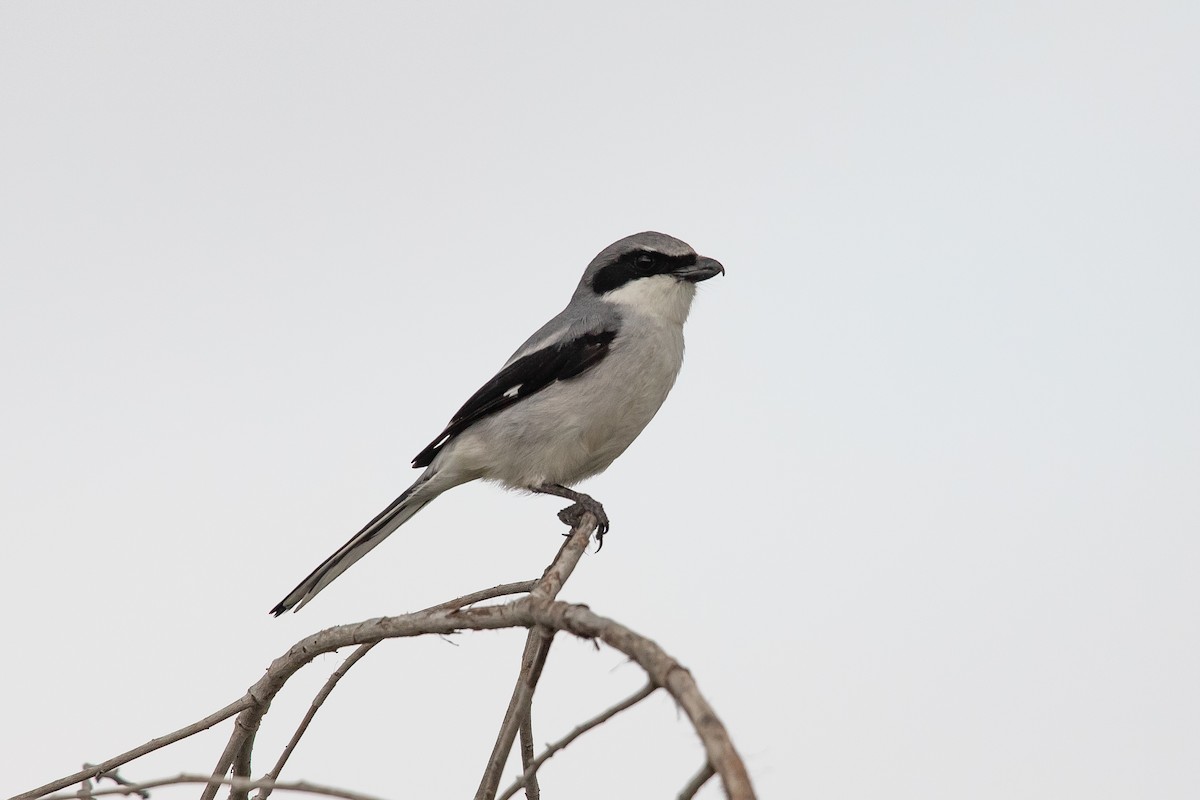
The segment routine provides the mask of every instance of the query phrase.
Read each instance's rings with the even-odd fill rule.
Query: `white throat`
[[[696,292],[696,285],[689,281],[682,281],[671,275],[655,275],[633,280],[620,287],[605,294],[602,299],[633,313],[657,318],[681,326],[686,320]]]

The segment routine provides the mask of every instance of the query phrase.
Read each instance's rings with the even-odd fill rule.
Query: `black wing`
[[[443,432],[413,459],[413,467],[426,467],[452,438],[479,420],[506,408],[556,382],[578,376],[601,361],[608,353],[610,345],[616,334],[616,330],[606,330],[596,333],[588,333],[568,341],[558,343],[524,356],[509,364],[472,396],[454,416]]]

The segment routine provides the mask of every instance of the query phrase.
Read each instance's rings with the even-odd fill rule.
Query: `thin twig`
[[[540,629],[533,627],[528,633],[517,680],[496,741],[475,796],[475,800],[492,800],[495,796],[501,774],[519,729],[530,708],[533,693],[541,674],[552,638],[544,635]]]
[[[698,771],[684,788],[678,796],[678,800],[691,800],[707,781],[713,777],[716,772],[710,763],[706,762],[704,766]]]
[[[210,776],[184,773],[177,776],[107,789],[92,790],[89,796],[141,794],[147,790],[166,786],[215,783],[246,791],[268,787],[284,791],[292,791],[337,798],[344,800],[380,800],[374,796],[333,787],[306,782],[276,782],[263,779],[251,780],[240,778],[227,778],[215,779]],[[83,795],[79,792],[48,795],[42,800],[79,800]]]
[[[234,731],[227,743],[211,775],[212,779],[205,788],[201,796],[202,800],[213,800],[225,777],[251,734],[256,730],[266,710],[265,706],[270,704],[260,702],[238,715],[234,722]],[[255,713],[261,707],[262,713]],[[253,695],[253,688],[249,694]]]
[[[248,732],[257,730],[272,701],[295,673],[316,658],[341,648],[377,642],[384,639],[449,634],[465,630],[493,630],[517,627],[530,629],[539,626],[607,644],[638,663],[652,683],[665,689],[689,718],[704,747],[709,763],[713,766],[731,800],[753,800],[754,793],[745,768],[718,716],[699,690],[689,672],[651,640],[610,619],[597,615],[585,606],[561,602],[539,595],[568,576],[586,544],[587,537],[571,534],[555,562],[529,596],[510,603],[463,609],[442,609],[368,620],[353,624],[332,627],[300,640],[270,665],[261,679],[241,699],[203,720],[141,746],[104,763],[18,796],[12,800],[31,800],[98,775],[238,714],[234,734],[227,748],[230,760],[224,763],[226,770]],[[214,794],[218,785],[257,786],[255,782],[227,781],[222,774],[216,777],[191,776],[197,783],[208,783],[206,794]]]
[[[427,608],[423,611],[431,611],[457,609],[486,600],[514,594],[528,593],[538,584],[538,580],[526,580],[528,581],[515,582],[496,586],[489,589],[481,590]]]
[[[688,670],[651,640],[610,619],[600,616],[583,605],[535,599],[532,595],[510,603],[459,610],[446,610],[380,618],[325,629],[300,641],[272,663],[262,678],[250,689],[248,695],[223,711],[226,719],[237,707],[242,707],[240,724],[257,726],[275,696],[297,671],[319,656],[343,648],[386,639],[448,634],[464,630],[496,630],[505,628],[542,626],[590,640],[599,640],[631,658],[647,672],[649,680],[665,689],[689,718],[731,800],[751,800],[754,795],[746,770],[717,714],[700,692]],[[76,783],[103,770],[96,768],[57,782],[50,791]],[[22,800],[34,800],[49,792],[45,788],[17,796]],[[195,725],[199,731],[221,720],[215,715]],[[130,759],[124,758],[99,766],[109,769]]]
[[[519,730],[529,712],[533,695],[553,637],[552,632],[531,627],[528,634],[516,683],[498,735],[475,796],[475,800],[492,800],[495,796],[503,769]],[[585,513],[574,526],[558,552],[529,593],[529,600],[553,601],[581,558],[593,533],[599,525],[593,514]]]
[[[355,663],[367,654],[378,643],[370,643],[359,646],[329,677],[310,705],[309,709],[302,721],[271,770],[264,776],[264,780],[276,781],[285,765],[312,721],[316,713],[329,696],[336,685]],[[272,791],[269,786],[260,790],[256,796],[256,800],[266,800]]]
[[[311,723],[316,713],[329,696],[337,684],[357,662],[367,654],[377,643],[369,643],[358,647],[331,675],[313,700],[307,713],[280,756],[273,768],[264,776],[264,780],[277,780],[288,760]],[[518,593],[527,593],[536,585],[536,581],[531,580],[500,585],[468,594],[424,609],[430,611],[459,608],[486,600]],[[271,792],[271,787],[267,786],[258,792],[255,800],[267,800]]]
[[[522,761],[522,769],[529,777],[525,782],[525,792],[527,800],[540,800],[540,786],[535,772],[530,772],[534,757],[534,740],[532,726],[532,708],[525,715],[520,728],[520,753]]]
[[[121,786],[129,787],[134,786],[133,782],[127,780],[120,776],[118,771],[114,769],[97,776],[97,782],[107,779]],[[150,795],[148,791],[143,790],[134,792],[145,800],[150,800]],[[92,765],[84,763],[85,768],[92,766]],[[83,785],[88,786],[89,782],[85,781]]]
[[[272,699],[292,673],[288,673],[278,685],[264,677],[248,693],[258,701],[238,716],[233,733],[213,770],[213,777],[224,777],[242,753],[248,753],[262,718],[266,713]],[[447,611],[455,611],[466,605],[499,596],[525,591],[525,587],[533,582],[520,582],[495,587],[466,595],[408,616],[413,617]],[[221,783],[213,782],[207,786],[201,796],[201,800],[214,800]],[[315,654],[296,666],[296,670],[309,661]],[[241,800],[241,798],[231,796],[231,800]],[[296,651],[294,646],[288,655]]]
[[[654,683],[649,683],[639,691],[578,726],[563,738],[551,744],[535,759],[524,767],[524,773],[499,796],[498,800],[507,800],[523,787],[536,779],[536,772],[547,760],[568,746],[581,735],[606,722],[613,717],[640,702],[659,688]]]
[[[530,600],[530,615],[541,624],[568,631],[583,638],[600,640],[635,660],[647,673],[650,681],[666,689],[684,711],[704,746],[708,759],[720,777],[729,800],[749,800],[755,796],[746,768],[715,711],[702,694],[689,671],[666,653],[653,641],[612,620],[599,616],[585,606],[555,602],[543,606]]]
[[[592,534],[598,527],[598,521],[589,513],[585,513],[564,541],[557,554],[530,592],[531,597],[550,600],[555,598],[561,590],[565,582],[573,572],[586,549]]]
[[[11,800],[31,800],[90,778],[94,778],[118,768],[140,757],[198,733],[242,712],[255,703],[251,695],[247,695],[197,722],[165,735],[152,740],[101,763],[11,798]]]
[[[246,736],[235,758],[232,768],[232,777],[236,779],[251,779],[251,762],[257,730],[252,730]],[[228,800],[248,800],[249,790],[239,785],[232,785]]]

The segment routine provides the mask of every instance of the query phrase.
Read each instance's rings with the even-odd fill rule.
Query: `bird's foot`
[[[584,514],[590,513],[597,521],[596,532],[597,552],[602,548],[603,540],[609,529],[609,520],[602,505],[590,496],[576,491],[560,484],[550,483],[544,483],[528,487],[532,491],[543,494],[548,494],[572,500],[573,504],[559,512],[558,516],[561,521],[573,528],[579,524]]]
[[[593,515],[598,522],[596,530],[597,552],[602,549],[604,537],[609,529],[609,521],[603,506],[597,501],[586,495],[580,494],[576,502],[558,512],[558,518],[565,524],[573,528],[579,524],[584,514],[589,513]]]

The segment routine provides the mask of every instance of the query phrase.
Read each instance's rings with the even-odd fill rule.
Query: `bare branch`
[[[523,773],[529,776],[524,782],[525,790],[527,800],[540,800],[540,787],[533,764],[534,756],[534,740],[532,726],[532,712],[530,708],[530,712],[526,714],[520,729],[520,751]]]
[[[240,714],[235,722],[235,730],[213,771],[214,776],[225,776],[241,753],[248,754],[259,725],[269,708],[270,702],[294,672],[314,658],[316,653],[298,663],[289,671],[281,672],[277,680],[270,680],[272,669],[313,637],[293,647],[282,659],[277,659],[268,670],[268,674],[249,690],[248,695],[258,700]],[[528,581],[503,585],[469,594],[415,613],[403,616],[418,619],[423,615],[456,612],[463,606],[473,603],[526,590],[527,586],[538,583]],[[207,786],[201,796],[201,800],[214,800],[220,784],[215,782]],[[231,800],[243,800],[236,789],[231,794]],[[560,550],[560,556],[566,548],[566,544]],[[419,631],[409,635],[420,635]],[[440,631],[447,634],[453,631]],[[373,621],[359,624],[366,625]]]
[[[234,722],[234,732],[227,743],[212,774],[212,779],[205,788],[201,796],[203,800],[213,800],[225,777],[240,752],[257,728],[270,703],[258,699],[251,706],[237,716]],[[255,698],[254,687],[247,694]],[[253,714],[258,708],[262,709],[261,713]]]
[[[753,800],[754,794],[744,766],[719,718],[699,691],[690,673],[649,639],[612,620],[597,615],[585,606],[560,602],[554,599],[586,549],[591,528],[577,525],[539,581],[494,587],[418,612],[328,628],[299,641],[273,662],[243,698],[202,720],[93,767],[18,796],[12,800],[32,800],[77,783],[97,777],[140,756],[180,740],[236,715],[234,730],[212,776],[185,775],[187,782],[206,784],[202,797],[211,800],[223,784],[244,797],[250,789],[269,787],[311,791],[313,784],[291,784],[224,777],[237,760],[239,770],[249,770],[249,752],[256,732],[275,697],[294,674],[317,657],[344,647],[370,645],[386,639],[451,634],[466,630],[491,630],[516,627],[528,628],[527,653],[509,711],[515,722],[502,725],[501,766],[506,760],[517,731],[528,714],[529,700],[545,659],[545,645],[557,630],[609,645],[641,665],[653,686],[664,688],[687,715],[705,747],[708,762],[720,777],[729,800]],[[528,596],[509,603],[463,608],[465,604],[528,589]],[[330,789],[329,795],[361,800],[362,796]],[[499,773],[495,777],[484,796],[494,797]],[[88,789],[93,794],[110,794],[117,790]],[[60,796],[59,800],[84,796],[78,792]],[[595,524],[591,517],[584,517],[588,526]],[[511,727],[511,735],[502,732]]]
[[[263,677],[252,687],[247,697],[216,715],[192,726],[199,731],[231,715],[236,708],[242,708],[237,724],[241,730],[256,728],[275,695],[295,672],[319,656],[341,648],[396,638],[453,633],[462,630],[490,630],[541,625],[588,639],[599,640],[630,657],[647,672],[651,681],[667,690],[689,718],[700,737],[709,758],[732,800],[748,800],[754,796],[745,768],[716,713],[700,693],[690,673],[651,640],[610,619],[597,615],[585,606],[529,597],[507,604],[460,610],[443,610],[372,619],[358,623],[332,627],[305,638],[272,663]],[[75,783],[130,760],[126,757],[56,782],[49,791]],[[44,788],[18,796],[24,800],[32,800],[48,792]],[[184,737],[177,733],[172,741]]]
[[[114,769],[97,776],[97,782],[105,779],[110,780],[120,786],[130,787],[134,785],[133,782],[127,780],[121,777],[118,771]],[[139,791],[134,791],[144,800],[150,800],[150,795],[148,791],[143,790]],[[83,785],[88,788],[91,781],[84,781]],[[92,766],[92,765],[84,763],[85,768]]]
[[[585,606],[555,602],[546,604],[536,603],[531,596],[528,601],[531,616],[537,623],[568,631],[583,638],[598,639],[635,660],[648,674],[651,681],[667,690],[685,712],[703,743],[709,760],[722,780],[728,797],[732,800],[750,800],[754,794],[747,772],[716,712],[700,692],[690,672],[662,650],[655,642],[610,619],[599,616]],[[523,605],[524,600],[512,605]]]
[[[678,796],[678,800],[692,800],[696,794],[713,776],[715,772],[711,764],[706,762],[706,763],[689,782],[684,788]]]
[[[307,713],[272,769],[264,776],[264,780],[278,780],[279,775],[318,711],[343,676],[363,657],[374,647],[376,643],[360,645],[329,678],[315,697]],[[500,585],[468,594],[430,607],[424,610],[429,611],[448,609],[456,609],[486,600],[518,593],[528,593],[537,583],[531,580]],[[256,796],[256,800],[267,800],[271,792],[271,786],[266,786]]]
[[[556,598],[565,582],[573,572],[586,549],[592,534],[598,527],[598,522],[592,514],[586,512],[573,528],[556,555],[530,593],[531,597],[550,599]]]
[[[15,796],[10,800],[32,800],[83,781],[99,777],[136,759],[210,728],[255,706],[257,702],[253,690],[243,697],[197,722],[143,744],[96,765],[88,765],[82,770]],[[479,591],[430,607],[427,612],[439,610],[455,610],[471,604],[498,597],[530,591],[538,582],[531,580],[506,584]],[[219,781],[214,785],[218,786],[223,783]]]
[[[523,787],[536,780],[536,772],[548,759],[571,744],[575,739],[643,700],[659,688],[654,683],[649,683],[639,691],[607,709],[600,714],[574,728],[570,733],[561,739],[547,746],[546,750],[530,763],[525,764],[524,773],[499,796],[499,800],[507,800]]]
[[[232,770],[232,776],[236,779],[249,779],[251,775],[251,762],[255,738],[257,731],[251,731],[246,737],[235,758]],[[230,800],[248,800],[249,790],[237,785],[233,785],[230,792]]]
[[[531,628],[528,634],[516,683],[498,735],[475,796],[475,800],[492,800],[495,796],[503,769],[518,731],[523,725],[530,712],[533,695],[547,656],[553,633],[545,629]],[[529,599],[551,600],[556,597],[566,580],[570,576],[586,548],[592,533],[599,525],[593,514],[584,513],[573,528],[553,560],[530,592]]]
[[[105,789],[90,790],[89,796],[142,794],[151,789],[175,785],[204,784],[214,783],[229,786],[236,790],[247,792],[251,790],[269,788],[284,791],[292,791],[348,800],[380,800],[374,796],[307,782],[277,782],[264,779],[252,780],[241,778],[227,778],[215,779],[210,776],[189,774],[184,773],[173,777]],[[79,792],[46,796],[43,800],[79,800],[83,795]]]
[[[538,583],[537,579],[494,586],[489,589],[482,590],[429,607],[423,611],[429,611],[457,609],[486,600],[514,594],[529,593]]]
[[[495,795],[503,768],[520,727],[531,706],[532,696],[544,666],[552,636],[544,634],[537,628],[531,628],[528,635],[516,684],[498,736],[474,800],[491,800]]]
[[[247,695],[199,721],[173,732],[157,738],[108,760],[19,795],[14,796],[11,800],[31,800],[91,778],[96,778],[138,758],[205,730],[229,718],[242,712],[253,705],[253,698]]]
[[[298,743],[318,711],[342,677],[363,657],[374,647],[376,643],[370,643],[358,647],[330,676],[312,702],[308,711],[272,769],[264,776],[264,780],[276,781]],[[266,786],[256,796],[256,800],[265,800],[269,797],[272,787]]]

